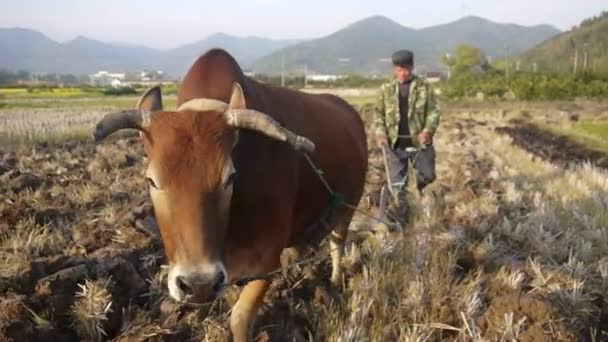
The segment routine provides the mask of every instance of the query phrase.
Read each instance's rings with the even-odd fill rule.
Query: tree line
[[[453,56],[443,58],[442,62],[449,68],[450,79],[442,86],[442,95],[450,99],[476,96],[481,93],[484,97],[505,98],[509,97],[522,100],[547,100],[572,99],[577,97],[600,98],[608,97],[608,73],[593,72],[588,69],[577,73],[560,73],[513,70],[507,62],[490,63],[482,51],[470,45],[458,45]]]

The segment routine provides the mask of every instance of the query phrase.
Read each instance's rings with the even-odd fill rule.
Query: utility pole
[[[448,71],[447,72],[447,79],[450,80],[451,72],[451,64],[450,60],[451,56],[450,53],[446,53],[445,56],[446,58]]]
[[[509,45],[507,44],[505,44],[505,51],[506,69],[506,79],[507,87],[509,84]]]
[[[304,64],[304,88],[308,87],[307,86],[307,64]]]
[[[285,85],[285,58],[284,54],[282,54],[281,71],[281,86],[284,87]]]
[[[575,49],[574,66],[574,74],[578,73],[577,72],[578,60],[578,49]]]
[[[586,49],[584,52],[584,65],[583,70],[587,71],[585,70],[587,70],[587,66],[588,64],[587,65],[588,58],[587,60],[588,55]]]
[[[461,17],[463,17],[467,14],[468,10],[468,7],[464,1],[461,3],[461,7],[460,9],[461,13]]]
[[[537,62],[534,62],[533,65],[533,72],[536,73],[538,72],[538,69]]]
[[[597,69],[597,60],[596,58],[593,62],[593,73],[595,73]]]

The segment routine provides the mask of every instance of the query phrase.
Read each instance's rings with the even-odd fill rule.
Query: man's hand
[[[418,141],[419,139],[420,144],[424,145],[429,144],[432,142],[432,134],[427,131],[423,130],[418,136]]]
[[[386,137],[380,137],[376,140],[378,147],[387,146],[388,144],[388,142]]]

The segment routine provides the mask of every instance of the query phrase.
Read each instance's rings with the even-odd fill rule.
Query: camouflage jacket
[[[413,142],[415,146],[419,146],[418,138],[418,134],[425,130],[432,134],[436,132],[440,119],[440,111],[433,88],[425,79],[418,75],[414,75],[410,90],[408,105],[408,120],[410,133]],[[397,139],[400,119],[399,102],[399,87],[397,79],[384,84],[380,87],[374,107],[374,113],[373,132],[377,138],[383,137],[386,138],[390,146],[394,146]]]

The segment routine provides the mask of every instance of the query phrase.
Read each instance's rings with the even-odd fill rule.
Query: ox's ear
[[[160,86],[157,85],[148,89],[141,97],[137,103],[137,109],[150,111],[151,112],[160,111],[163,109],[161,91]]]
[[[231,97],[229,104],[229,109],[246,109],[246,104],[245,99],[242,88],[239,83],[234,82]]]

